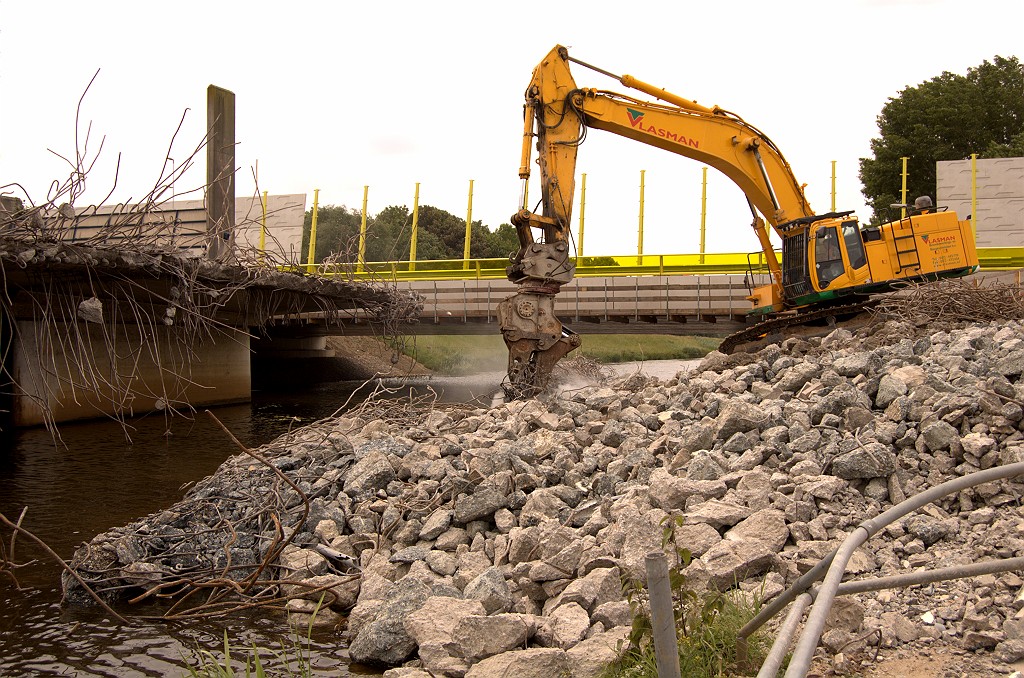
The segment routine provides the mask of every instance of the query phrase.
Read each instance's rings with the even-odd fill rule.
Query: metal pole
[[[909,158],[907,157],[901,157],[902,169],[901,203],[905,205],[907,204],[907,165]],[[905,207],[901,209],[901,219],[906,217],[907,212]]]
[[[975,237],[977,236],[977,230],[976,226],[977,222],[977,161],[978,153],[972,153],[970,157],[971,159],[971,217],[972,227]]]
[[[832,171],[831,178],[831,211],[834,212],[836,211],[836,161],[832,159],[831,164]]]
[[[264,191],[262,194],[261,205],[262,209],[261,226],[259,241],[259,255],[258,259],[261,264],[263,262],[265,249],[266,235],[267,204],[268,202],[268,192]]]
[[[581,180],[580,206],[579,225],[578,250],[577,255],[581,259],[584,255],[584,218],[586,194],[586,173],[581,173]]]
[[[707,167],[702,167],[702,185],[701,208],[700,241],[700,254],[699,263],[704,265],[705,261],[706,229],[707,201]]]
[[[364,187],[364,192],[362,206],[362,215],[360,229],[357,265],[357,272],[362,272],[365,262],[365,249],[366,243],[367,221],[368,185]]]
[[[469,184],[468,202],[467,211],[464,245],[463,268],[468,270],[469,266],[471,237],[472,215],[473,195],[473,188],[474,180],[470,179]]]
[[[642,265],[643,245],[644,213],[645,170],[640,170],[640,205],[639,212],[638,235],[637,258],[637,266]]]
[[[317,229],[318,207],[318,197],[319,189],[314,189],[314,198],[312,212],[310,234],[307,263],[307,271],[312,274],[315,270],[315,256]]]
[[[416,271],[417,246],[418,230],[418,212],[419,190],[420,184],[418,181],[415,185],[414,202],[412,218],[410,249],[410,260],[409,271]]]
[[[652,631],[655,648],[657,670],[659,678],[680,678],[679,653],[668,568],[666,556],[660,552],[653,552],[646,555],[645,564],[650,602]]]

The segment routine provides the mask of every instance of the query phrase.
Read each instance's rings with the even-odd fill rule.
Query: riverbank
[[[620,578],[643,578],[643,557],[663,545],[663,520],[674,515],[683,520],[674,542],[693,553],[689,581],[772,598],[843,540],[859,522],[928,487],[979,469],[1023,459],[1024,333],[1020,322],[923,326],[893,319],[852,333],[840,328],[825,338],[791,340],[750,355],[709,355],[683,380],[658,380],[625,367],[625,377],[598,371],[576,374],[537,400],[471,407],[422,402],[361,409],[290,434],[259,450],[273,469],[241,454],[194,488],[176,508],[98,537],[75,557],[75,567],[107,594],[174,576],[264,571],[295,613],[310,612],[314,595],[332,591],[320,621],[346,627],[338,637],[354,661],[392,667],[413,658],[428,672],[474,677],[540,669],[587,677],[612,658],[631,621]],[[844,623],[827,627],[821,657],[830,672],[870,667],[872,653],[923,648],[955,654],[964,673],[1003,672],[1024,655],[1015,619],[1021,578],[1009,572],[974,581],[939,582],[920,592],[865,594],[845,600]],[[890,526],[859,550],[851,573],[876,575],[1023,554],[1024,515],[1013,509],[1024,493],[1018,482],[998,481],[954,496]],[[142,531],[161,534],[161,547],[136,539]],[[173,564],[180,553],[198,554],[198,560]],[[83,593],[68,582],[68,596],[81,601]]]

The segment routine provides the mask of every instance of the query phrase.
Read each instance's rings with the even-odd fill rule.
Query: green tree
[[[490,242],[488,258],[508,257],[516,253],[519,249],[519,240],[514,226],[508,223],[503,223],[494,231],[489,234]]]
[[[908,157],[908,201],[922,195],[936,196],[936,161],[965,159],[975,152],[982,158],[1024,156],[1024,67],[1016,57],[1005,58],[997,56],[960,75],[947,72],[913,87],[909,86],[887,101],[877,119],[880,136],[870,141],[874,157],[860,159],[860,175],[864,195],[874,212],[874,220],[881,220],[892,203],[899,202],[901,185],[901,157]]]
[[[342,206],[324,205],[318,209],[315,261],[320,263],[326,257],[332,254],[340,254],[343,261],[355,261],[358,245],[358,238],[361,221],[361,212]],[[307,262],[312,216],[312,210],[305,212],[301,256],[302,264]]]
[[[392,205],[367,220],[365,248],[365,260],[369,262],[382,261],[407,261],[410,256],[412,215],[408,207]],[[433,206],[423,205],[418,210],[417,260],[461,259],[464,253],[465,219]],[[329,255],[340,255],[339,260],[346,262],[356,262],[362,215],[359,211],[342,206],[329,206],[319,207],[316,252],[316,261],[320,262]],[[502,224],[496,231],[492,231],[480,221],[473,221],[471,228],[470,257],[475,258],[505,258],[519,249],[518,238],[511,224]],[[302,248],[302,258],[304,264],[308,248],[312,211],[305,214]]]

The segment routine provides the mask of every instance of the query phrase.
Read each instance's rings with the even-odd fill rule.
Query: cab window
[[[844,273],[844,269],[838,232],[836,226],[829,226],[818,230],[815,237],[815,266],[820,287],[825,288],[836,278]]]
[[[842,223],[843,238],[851,268],[858,269],[866,264],[866,257],[863,242],[859,232],[857,221],[850,220]]]

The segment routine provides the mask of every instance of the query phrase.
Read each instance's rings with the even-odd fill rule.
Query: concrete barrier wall
[[[66,235],[67,239],[74,242],[89,241],[110,230],[112,223],[128,238],[144,234],[167,246],[194,251],[197,256],[206,251],[206,211],[204,200],[170,200],[144,215],[130,214],[135,205],[109,205],[76,209],[78,217]],[[302,194],[268,195],[265,250],[270,257],[294,264],[301,264],[306,256],[301,250],[306,195]],[[259,247],[262,217],[262,203],[259,197],[236,198],[235,216],[236,220],[235,242],[237,248],[254,249]],[[116,243],[117,235],[106,239]]]
[[[753,307],[746,298],[748,291],[742,275],[679,275],[673,276],[615,277],[576,277],[556,296],[555,311],[562,319],[617,320],[659,317],[667,320],[688,317],[714,316],[727,319],[736,316],[742,316]],[[463,320],[492,320],[495,316],[497,304],[506,297],[515,293],[518,286],[504,280],[450,280],[427,282],[397,282],[398,289],[414,291],[424,297],[424,309],[420,317],[423,322],[439,322]],[[756,284],[764,284],[767,280],[758,280]]]
[[[1024,158],[977,159],[976,163],[977,175],[977,213],[975,219],[977,234],[976,238],[978,247],[1024,247]],[[937,163],[937,204],[956,211],[962,218],[971,214],[971,160],[943,161]]]

